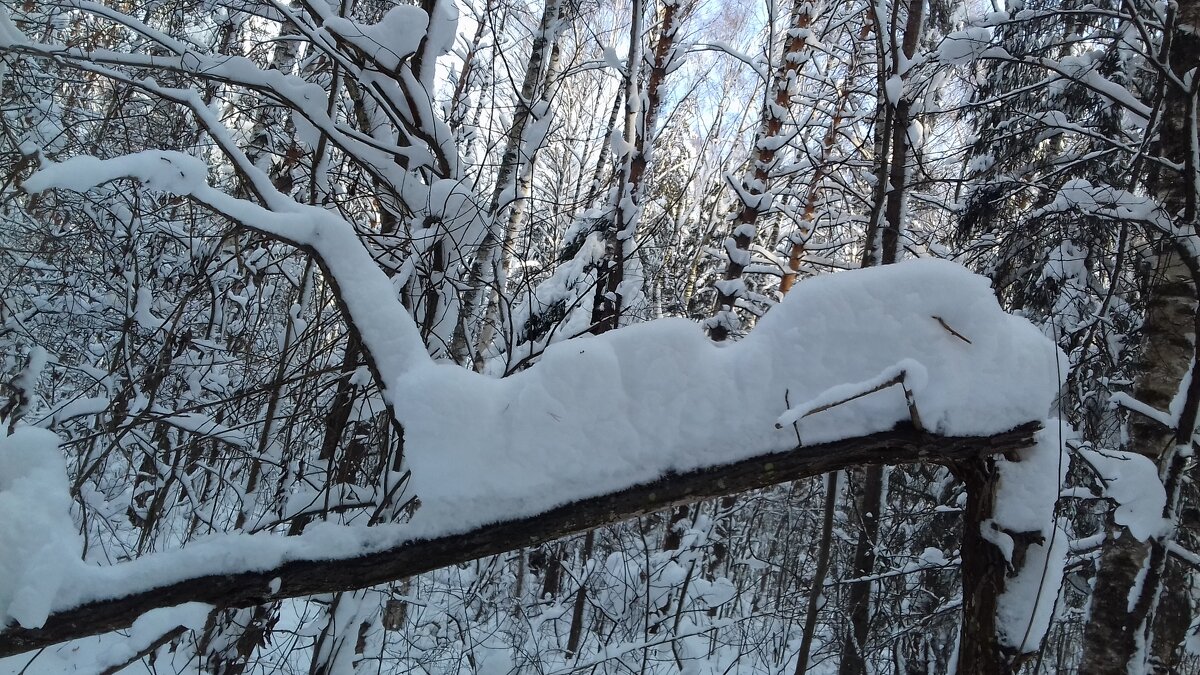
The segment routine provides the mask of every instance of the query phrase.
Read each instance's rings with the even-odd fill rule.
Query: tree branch
[[[1031,422],[1006,432],[984,437],[946,437],[917,431],[907,423],[885,432],[778,452],[682,474],[666,475],[657,480],[601,496],[570,503],[531,517],[493,524],[464,533],[428,540],[411,541],[367,555],[333,560],[290,560],[272,569],[199,577],[142,590],[122,598],[90,603],[52,613],[42,628],[28,629],[13,625],[0,632],[0,657],[129,627],[138,616],[150,610],[197,601],[220,607],[247,607],[273,600],[344,591],[380,584],[493,554],[536,544],[683,503],[760,488],[865,464],[898,464],[928,462],[946,465],[1032,446],[1039,423]],[[273,580],[278,580],[275,593],[271,589]]]

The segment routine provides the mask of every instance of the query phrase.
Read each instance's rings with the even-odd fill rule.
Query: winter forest
[[[0,673],[606,674],[817,674],[1200,673],[1200,357],[1200,0],[22,0],[0,0]]]

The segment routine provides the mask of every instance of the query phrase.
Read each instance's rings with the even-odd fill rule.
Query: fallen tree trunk
[[[986,437],[946,437],[918,431],[906,423],[886,432],[797,448],[685,473],[663,476],[657,480],[604,495],[567,504],[534,516],[488,525],[467,532],[433,539],[410,541],[369,554],[330,560],[291,560],[270,569],[229,574],[200,576],[156,587],[148,587],[121,598],[93,602],[53,612],[43,626],[34,630],[12,625],[0,632],[0,657],[125,628],[146,611],[198,601],[222,608],[246,607],[274,600],[353,590],[392,581],[493,554],[532,545],[684,503],[760,488],[856,466],[926,462],[948,465],[1032,446],[1039,423],[1031,422],[1006,432]]]

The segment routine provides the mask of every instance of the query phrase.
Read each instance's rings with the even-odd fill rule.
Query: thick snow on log
[[[796,446],[797,433],[805,444],[859,436],[888,429],[910,417],[902,389],[893,387],[806,417],[794,428],[775,428],[781,413],[841,385],[867,380],[905,360],[924,366],[924,376],[909,383],[923,424],[931,432],[951,436],[987,435],[1046,418],[1061,380],[1055,346],[1028,322],[1002,312],[986,280],[949,261],[919,260],[893,266],[835,274],[804,281],[743,340],[726,346],[711,343],[696,324],[682,319],[665,319],[553,345],[535,367],[503,380],[488,379],[445,364],[419,368],[404,379],[398,413],[405,428],[407,462],[413,473],[412,490],[424,503],[413,522],[433,531],[451,531],[537,513],[572,500],[611,492],[659,477]]]
[[[51,609],[51,604],[65,578],[79,571],[83,564],[79,560],[82,544],[71,517],[65,463],[59,450],[57,437],[49,431],[25,426],[9,437],[0,437],[0,628],[11,621],[25,627],[37,627],[42,625]]]

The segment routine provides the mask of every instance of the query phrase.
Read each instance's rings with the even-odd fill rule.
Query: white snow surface
[[[439,522],[459,529],[537,513],[561,504],[652,480],[670,472],[683,472],[795,446],[796,431],[774,425],[791,404],[813,400],[839,385],[870,380],[901,363],[923,365],[926,374],[915,401],[925,427],[946,435],[991,434],[1046,417],[1061,378],[1055,347],[1028,322],[1001,311],[986,280],[949,261],[919,260],[883,268],[841,273],[807,280],[761,320],[749,337],[724,347],[709,342],[698,325],[683,319],[665,319],[551,345],[538,365],[506,379],[488,379],[446,364],[414,369],[399,386],[409,397],[397,410],[405,429],[412,490],[425,504],[413,522]],[[901,389],[890,388],[807,417],[801,427],[802,442],[810,444],[886,430],[910,417]],[[953,335],[934,316],[970,340],[970,344]]]
[[[1055,506],[1070,467],[1069,455],[1064,451],[1063,442],[1074,434],[1068,425],[1058,420],[1048,420],[1045,428],[1038,433],[1036,445],[1023,451],[1019,461],[998,460],[999,481],[992,524],[1010,533],[1038,533],[1043,542],[1028,545],[1022,563],[1008,579],[997,605],[997,624],[1000,641],[1022,653],[1028,653],[1038,649],[1049,627],[1061,585],[1070,536],[1056,523]],[[998,544],[1012,563],[1013,543],[1009,535],[993,531],[990,537],[985,530],[985,535],[995,543],[994,537],[1005,537],[1007,545]]]
[[[360,24],[338,16],[324,16],[325,29],[334,33],[370,55],[384,70],[393,71],[399,67],[401,59],[416,51],[429,26],[429,16],[418,7],[400,5],[391,8],[377,24]]]
[[[1099,451],[1087,449],[1080,449],[1081,456],[1094,468],[1102,482],[1104,496],[1114,501],[1116,505],[1113,515],[1114,522],[1127,528],[1138,541],[1146,541],[1149,537],[1164,534],[1170,527],[1169,521],[1163,517],[1166,503],[1166,493],[1154,462],[1145,456],[1134,453],[1116,450]]]
[[[820,394],[815,398],[787,410],[776,422],[777,426],[794,424],[823,407],[830,406],[881,390],[890,382],[898,379],[905,389],[915,394],[924,387],[927,377],[924,365],[911,359],[905,359],[885,369],[874,377],[862,382],[835,385]]]
[[[999,460],[997,467],[999,474],[998,492],[993,520],[1001,527],[1012,532],[1041,532],[1047,535],[1052,532],[1054,507],[1066,480],[1066,475],[1070,465],[1069,456],[1061,451],[1059,441],[1072,438],[1074,434],[1066,424],[1053,419],[1038,435],[1038,444],[1024,452],[1018,462]]]
[[[71,500],[68,488],[65,462],[58,448],[59,438],[48,430],[24,426],[0,441],[0,628],[12,621],[26,628],[42,627],[51,609],[51,603],[64,581],[85,568],[80,557],[82,546],[70,513]]]
[[[963,66],[971,63],[982,56],[985,51],[990,48],[993,37],[993,32],[989,27],[981,26],[971,26],[962,30],[949,33],[937,48],[938,56],[943,62],[956,66]]]
[[[1050,626],[1064,577],[1064,567],[1070,539],[1063,522],[1052,536],[1047,536],[1044,544],[1033,544],[1027,548],[1024,564],[1014,576],[1007,578],[1005,591],[998,600],[997,619],[999,637],[1002,643],[1023,653],[1030,653],[1038,650]]]

